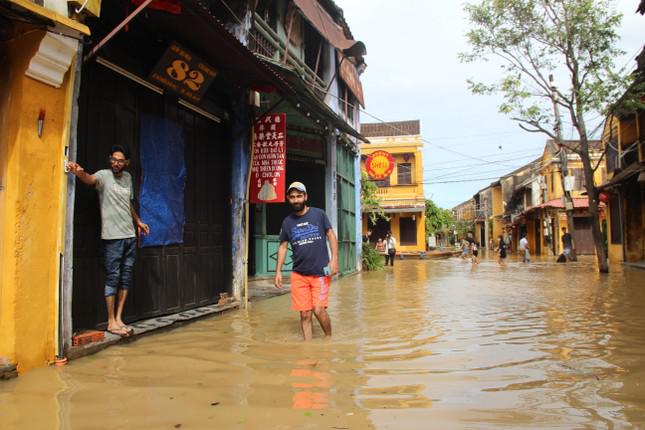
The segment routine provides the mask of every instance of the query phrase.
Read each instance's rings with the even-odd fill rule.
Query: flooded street
[[[297,313],[290,311],[289,295],[253,303],[248,313],[236,311],[112,348],[61,367],[37,369],[0,385],[0,428],[5,429],[216,429],[440,429],[557,428],[622,429],[645,427],[645,271],[632,270],[603,276],[595,273],[590,259],[564,265],[539,261],[527,266],[511,258],[506,268],[486,259],[477,267],[455,258],[447,260],[396,261],[395,268],[346,278],[333,284],[329,307],[335,336],[327,342],[315,323],[313,343],[302,344]]]

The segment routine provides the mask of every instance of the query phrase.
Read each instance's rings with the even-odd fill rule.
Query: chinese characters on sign
[[[270,113],[260,119],[255,123],[253,131],[254,147],[250,186],[250,203],[280,203],[285,201],[286,135],[286,113],[277,114]]]
[[[151,80],[176,93],[181,97],[191,102],[198,103],[206,92],[218,72],[202,60],[175,43],[172,43],[158,62],[150,75]]]
[[[381,180],[390,176],[394,168],[394,159],[391,154],[385,151],[379,150],[370,154],[365,161],[365,169],[370,178],[374,180]]]

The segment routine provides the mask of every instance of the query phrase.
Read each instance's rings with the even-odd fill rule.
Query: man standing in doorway
[[[109,155],[110,169],[99,170],[93,174],[87,174],[80,165],[74,162],[68,162],[68,170],[86,184],[95,186],[99,196],[101,219],[101,238],[103,242],[104,262],[106,273],[104,292],[106,303],[108,319],[107,332],[124,337],[133,333],[133,329],[125,325],[122,319],[122,314],[128,291],[131,283],[136,251],[136,236],[133,221],[145,236],[150,232],[149,226],[140,219],[133,205],[134,195],[131,175],[124,170],[129,164],[129,152],[121,146],[113,146]]]
[[[307,193],[305,185],[300,182],[294,182],[287,188],[287,198],[294,211],[282,221],[274,284],[278,288],[283,288],[281,270],[286,258],[289,243],[291,244],[293,264],[291,276],[291,295],[292,309],[300,312],[300,318],[304,341],[312,340],[312,310],[326,336],[331,336],[332,332],[330,318],[327,311],[331,277],[338,273],[338,248],[337,239],[328,218],[323,210],[307,206]],[[327,247],[327,240],[331,251],[331,261]]]
[[[567,232],[566,226],[561,228],[562,234],[561,239],[563,247],[563,253],[567,261],[572,261],[572,256],[573,242],[571,234]]]

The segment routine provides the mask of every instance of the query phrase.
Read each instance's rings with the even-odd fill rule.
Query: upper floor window
[[[397,181],[399,185],[408,185],[412,184],[412,163],[397,163]]]
[[[585,188],[585,182],[584,173],[583,169],[575,168],[577,169],[571,169],[571,174],[574,178],[574,190],[579,191],[584,190]]]

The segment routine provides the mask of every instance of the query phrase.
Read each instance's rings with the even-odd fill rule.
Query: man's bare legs
[[[312,339],[312,310],[306,311],[300,311],[301,324],[303,335],[304,341],[308,341]]]
[[[321,306],[322,307],[314,307],[314,313],[321,327],[324,332],[326,337],[330,337],[332,335],[332,331],[330,318],[326,310],[326,308]]]
[[[328,313],[324,307],[315,307],[313,311],[300,311],[301,323],[304,341],[308,341],[312,339],[312,313],[315,315],[326,337],[328,337],[332,335],[331,322]]]
[[[105,296],[107,310],[108,322],[107,330],[116,334],[121,335],[125,335],[129,333],[129,331],[122,320],[122,314],[127,294],[127,290],[119,289],[117,296]],[[116,314],[115,311],[115,301],[116,303]]]
[[[128,291],[127,289],[118,289],[118,297],[116,313],[115,319],[117,324],[122,328],[127,328],[127,327],[122,320],[122,314]]]

